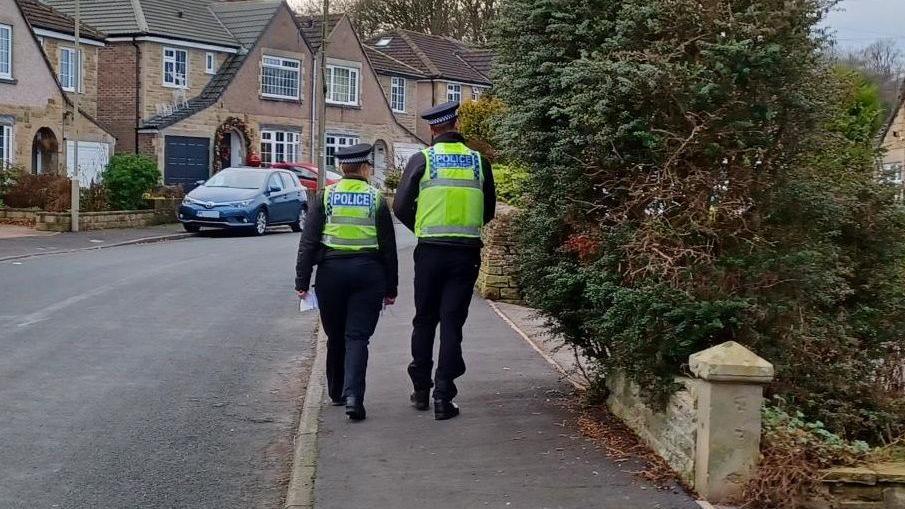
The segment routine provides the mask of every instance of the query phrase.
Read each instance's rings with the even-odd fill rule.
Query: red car
[[[317,181],[319,170],[315,164],[307,162],[289,163],[274,163],[269,165],[270,168],[285,169],[290,171],[297,176],[303,187],[312,191],[317,191]],[[339,181],[342,177],[340,174],[328,169],[326,176],[326,185],[332,185]]]

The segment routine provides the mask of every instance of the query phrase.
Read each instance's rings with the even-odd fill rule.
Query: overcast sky
[[[895,40],[900,48],[905,49],[905,0],[842,0],[837,10],[828,17],[827,24],[835,33],[840,47],[845,48],[862,47],[880,38]]]

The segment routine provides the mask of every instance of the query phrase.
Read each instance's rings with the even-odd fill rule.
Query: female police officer
[[[327,337],[327,371],[328,391],[334,405],[346,404],[346,414],[353,420],[363,420],[366,415],[363,404],[369,340],[374,331],[383,305],[393,304],[397,294],[398,268],[394,230],[390,211],[378,190],[368,184],[371,168],[369,161],[372,145],[360,144],[336,151],[335,160],[341,165],[344,176],[339,182],[326,188],[312,204],[300,242],[297,261],[296,289],[302,299],[307,295],[313,266],[318,265],[315,283],[315,291],[319,303],[321,320]]]

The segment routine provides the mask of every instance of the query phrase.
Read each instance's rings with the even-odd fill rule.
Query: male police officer
[[[449,102],[426,111],[422,116],[431,126],[433,146],[413,155],[406,167],[396,193],[394,211],[399,220],[419,237],[415,252],[415,313],[411,346],[413,359],[407,370],[415,388],[410,400],[418,410],[429,410],[430,387],[434,387],[433,395],[435,418],[442,421],[459,415],[458,406],[451,402],[458,392],[454,380],[466,372],[462,353],[462,333],[480,264],[481,228],[494,217],[496,200],[494,183],[490,165],[481,154],[468,148],[462,135],[458,131],[458,102]],[[440,326],[440,346],[437,369],[432,384],[433,344],[438,322]]]
[[[328,391],[334,405],[346,405],[346,414],[353,420],[365,420],[366,413],[363,405],[369,341],[376,327],[382,306],[393,304],[397,291],[397,259],[394,229],[391,214],[378,190],[368,184],[371,167],[369,161],[372,145],[361,144],[336,151],[335,158],[342,168],[344,176],[338,183],[330,186],[315,200],[307,219],[298,251],[296,289],[303,298],[307,295],[313,265],[318,265],[315,289],[320,306],[321,318],[327,338],[327,373]]]

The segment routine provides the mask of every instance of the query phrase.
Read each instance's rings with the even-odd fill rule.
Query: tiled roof
[[[322,16],[310,16],[296,15],[296,20],[300,27],[304,37],[315,52],[320,48],[322,40]],[[343,14],[333,14],[328,16],[328,21],[327,32],[328,36],[343,17]]]
[[[147,34],[232,47],[238,46],[238,42],[218,20],[210,6],[219,0],[84,0],[81,3],[81,13],[84,20],[111,36]],[[74,14],[76,0],[42,0],[46,3],[70,15]]]
[[[468,50],[460,52],[456,55],[461,59],[484,76],[489,78],[495,55],[491,50],[483,49],[477,49],[473,50]]]
[[[423,72],[391,57],[374,48],[367,46],[363,46],[370,62],[374,69],[380,72],[403,75],[418,78],[427,76]]]
[[[36,0],[18,0],[20,6],[26,18],[33,27],[68,34],[74,34],[75,28],[75,23],[74,19],[59,11],[47,5],[41,3]],[[82,21],[80,29],[80,37],[103,41],[104,36],[101,32]]]
[[[219,20],[232,35],[246,48],[254,45],[261,33],[267,26],[281,4],[281,0],[249,0],[245,1],[225,2],[212,4],[210,8]]]
[[[475,50],[461,42],[450,38],[419,33],[406,30],[395,30],[380,35],[367,41],[367,45],[399,61],[417,69],[427,75],[457,81],[490,85],[489,76],[479,69],[486,68],[489,72],[489,62],[492,58],[486,50]],[[380,69],[385,72],[393,72],[389,69]],[[382,39],[385,44],[378,45]]]
[[[168,114],[158,115],[147,120],[143,124],[143,129],[162,129],[190,117],[199,112],[217,103],[245,61],[246,54],[231,55],[223,64],[216,75],[212,78],[199,95],[189,100],[186,106]]]

